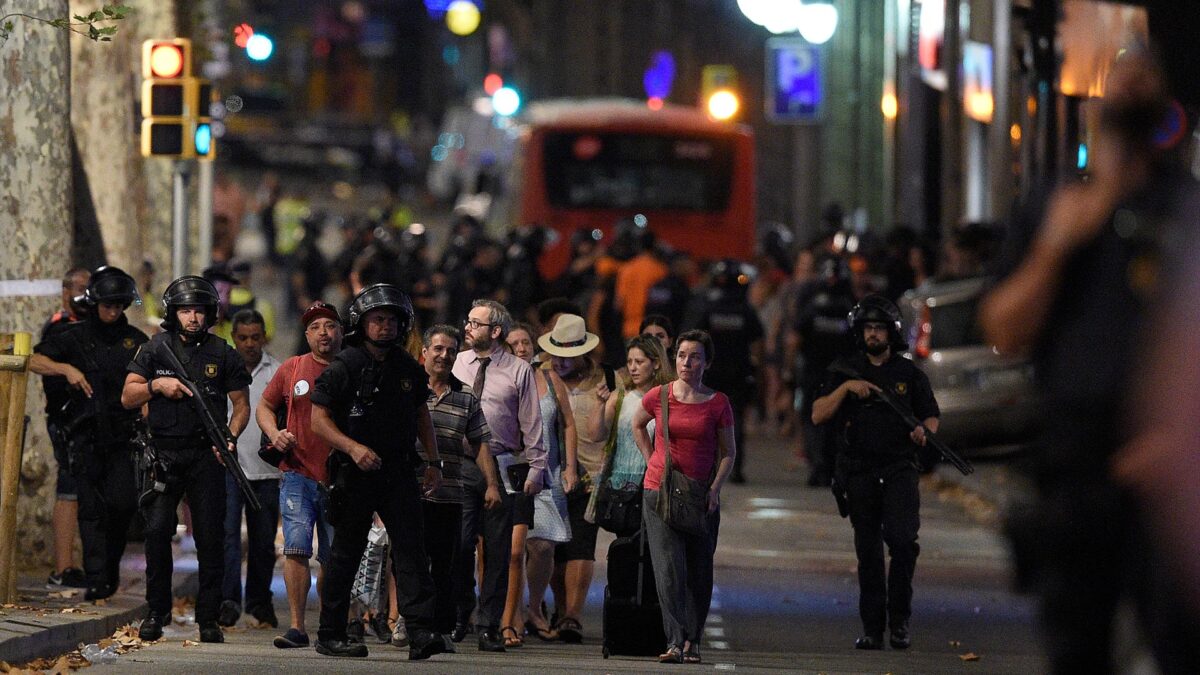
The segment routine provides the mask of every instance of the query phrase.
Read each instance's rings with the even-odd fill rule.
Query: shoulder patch
[[[204,374],[209,378],[215,378],[218,373],[218,368],[217,364],[213,363],[205,364]]]
[[[895,390],[897,394],[904,395],[907,393],[907,383],[903,382],[899,382],[895,384]]]
[[[131,338],[128,337],[123,339],[122,345],[124,349],[129,350],[135,348],[135,341]]]

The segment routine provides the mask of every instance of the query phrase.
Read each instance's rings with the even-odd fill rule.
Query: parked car
[[[977,322],[978,304],[987,286],[985,277],[932,283],[905,293],[898,304],[908,331],[909,355],[928,376],[941,410],[939,437],[966,454],[978,454],[1027,442],[1033,437],[1038,417],[1038,408],[1032,364],[1026,358],[1000,354],[983,340]]]

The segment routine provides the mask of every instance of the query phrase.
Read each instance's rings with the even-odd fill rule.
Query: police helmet
[[[202,306],[205,311],[205,329],[211,328],[216,323],[219,300],[218,292],[211,282],[202,277],[194,275],[185,275],[173,281],[165,290],[162,297],[162,303],[164,310],[164,320],[161,326],[168,331],[180,329],[175,312],[182,306]]]
[[[101,266],[92,273],[85,291],[82,297],[82,303],[93,308],[101,303],[119,304],[126,307],[132,304],[137,304],[141,303],[135,280],[128,274],[119,268],[111,266]]]
[[[757,271],[753,266],[731,258],[721,260],[714,264],[711,270],[712,287],[723,290],[743,290],[752,283],[757,275]]]
[[[893,302],[878,294],[870,294],[862,299],[848,314],[848,321],[851,325],[855,334],[855,340],[861,347],[863,342],[863,325],[868,322],[884,323],[888,328],[892,350],[897,351],[905,350],[908,346],[902,336],[901,329],[901,318],[899,310]]]
[[[380,308],[389,308],[395,311],[399,319],[398,341],[404,339],[411,329],[414,321],[414,314],[409,296],[394,285],[383,283],[377,283],[363,289],[352,300],[348,309],[348,323],[346,335],[348,339],[365,338],[365,334],[360,331],[362,318],[372,310]]]

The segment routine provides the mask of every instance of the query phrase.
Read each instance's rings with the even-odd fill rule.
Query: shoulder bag
[[[598,483],[594,490],[588,509],[585,513],[585,519],[619,536],[630,536],[641,527],[642,513],[642,486],[632,485],[615,488],[609,484],[615,460],[618,427],[625,390],[617,390],[616,412],[604,452],[604,463]]]
[[[656,511],[668,526],[681,532],[698,536],[707,534],[707,502],[708,486],[689,477],[682,472],[674,469],[670,449],[668,411],[669,387],[673,385],[669,383],[662,386],[661,393],[662,424],[664,443],[665,464],[660,484]]]

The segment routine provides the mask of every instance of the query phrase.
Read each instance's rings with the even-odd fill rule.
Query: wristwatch
[[[426,460],[426,467],[436,467],[440,471],[444,470],[444,461],[440,459],[435,460]]]

